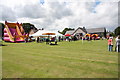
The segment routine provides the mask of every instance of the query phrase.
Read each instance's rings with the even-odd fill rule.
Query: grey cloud
[[[52,10],[52,16],[53,18],[60,19],[64,17],[71,16],[74,14],[72,12],[69,8],[68,9],[64,3],[54,2],[52,2],[49,4]]]
[[[14,10],[11,9],[11,8],[1,5],[0,4],[1,11],[0,9],[1,13],[0,11],[1,15],[0,18],[1,16],[0,20],[5,21],[5,20],[10,21],[16,21],[17,17],[16,19],[16,15],[14,11]]]
[[[18,17],[22,17],[31,18],[44,18],[46,15],[46,10],[39,5],[35,4],[32,4],[30,5],[21,6],[20,8],[20,6],[16,8],[16,12],[18,15]]]
[[[58,29],[59,25],[60,26],[65,27],[63,26],[77,28],[79,26],[85,26],[86,28],[97,27],[106,27],[110,29],[111,29],[115,28],[117,20],[117,16],[118,12],[116,8],[118,7],[116,5],[115,7],[113,2],[111,5],[107,5],[109,3],[104,3],[105,5],[102,5],[102,3],[96,7],[94,7],[94,4],[96,4],[91,2],[89,3],[72,3],[68,5],[65,4],[61,2],[50,2],[42,5],[40,4],[25,4],[24,6],[20,5],[10,8],[11,7],[1,6],[0,7],[2,7],[2,15],[1,20],[8,20],[12,21],[19,20],[24,20],[25,18],[25,21],[28,20],[28,22],[32,22],[33,24],[38,25],[35,27],[41,28],[45,27],[43,28],[49,29],[50,27],[51,31],[53,29]],[[94,9],[95,9],[96,13],[94,13],[90,12]],[[63,24],[62,22],[63,20]],[[57,25],[58,27],[56,27]],[[21,18],[23,19],[20,19]]]
[[[50,9],[50,10],[44,7],[41,7],[45,5],[36,4],[33,4],[29,5],[19,6],[15,8],[16,12],[16,13],[18,16],[19,17],[34,18],[51,18],[51,17],[55,19],[60,19],[67,16],[71,16],[72,15],[72,11],[68,8],[66,6],[64,3],[54,2],[50,2],[52,3],[48,3],[48,5]]]
[[[67,8],[65,4],[63,3],[55,2],[52,2],[48,3],[48,5],[50,9],[48,10],[47,8],[46,11],[48,13],[44,14],[47,16],[41,19],[43,22],[36,21],[38,22],[33,21],[33,23],[35,23],[40,24],[38,25],[45,27],[43,28],[48,28],[49,27],[57,21],[55,20],[62,20],[62,18],[64,18],[65,16],[65,18],[69,16],[72,16],[72,12],[71,9]]]
[[[120,25],[120,0],[118,3],[118,25]]]
[[[37,20],[31,22],[37,24],[37,27],[40,28],[46,28],[44,29],[48,28],[48,26],[52,25],[55,21],[53,18],[49,17],[42,19],[42,22],[38,21],[40,20],[35,21]]]

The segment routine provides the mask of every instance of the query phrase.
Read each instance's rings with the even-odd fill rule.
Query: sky
[[[55,31],[61,31],[65,28],[75,28],[75,29],[79,27],[86,27],[87,29],[92,28],[98,28],[103,27],[107,28],[107,30],[113,31],[117,26],[118,28],[118,1],[120,0],[1,0],[0,7],[0,22],[2,22],[4,23],[6,19],[9,23],[10,22],[29,23],[34,24],[38,29],[43,28],[46,30]]]

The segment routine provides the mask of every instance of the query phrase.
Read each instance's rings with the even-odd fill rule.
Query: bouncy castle
[[[13,42],[24,42],[24,40],[27,36],[28,37],[25,33],[23,28],[22,25],[23,24],[15,23],[8,23],[6,20],[5,22],[4,35],[4,41]]]

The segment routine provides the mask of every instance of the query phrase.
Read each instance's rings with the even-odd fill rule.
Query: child
[[[111,36],[108,40],[108,49],[109,51],[113,51],[113,40]]]

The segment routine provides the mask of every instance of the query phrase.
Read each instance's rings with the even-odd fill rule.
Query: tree
[[[0,23],[0,38],[3,39],[4,35],[4,26],[6,26],[2,23]]]
[[[22,24],[24,31],[25,29],[25,33],[29,33],[31,29],[34,29],[32,28],[38,29],[36,28],[35,27],[33,24],[28,23],[24,23]]]
[[[106,29],[105,27],[104,29],[104,33],[103,34],[106,39],[106,32],[107,34]]]
[[[74,30],[74,27],[73,29],[71,28],[65,28],[62,32],[58,31],[60,33],[64,35],[67,31]]]
[[[114,31],[114,32],[116,36],[119,35],[120,35],[120,26],[118,26]]]
[[[112,32],[108,35],[111,36],[115,37],[115,36],[114,32]]]

